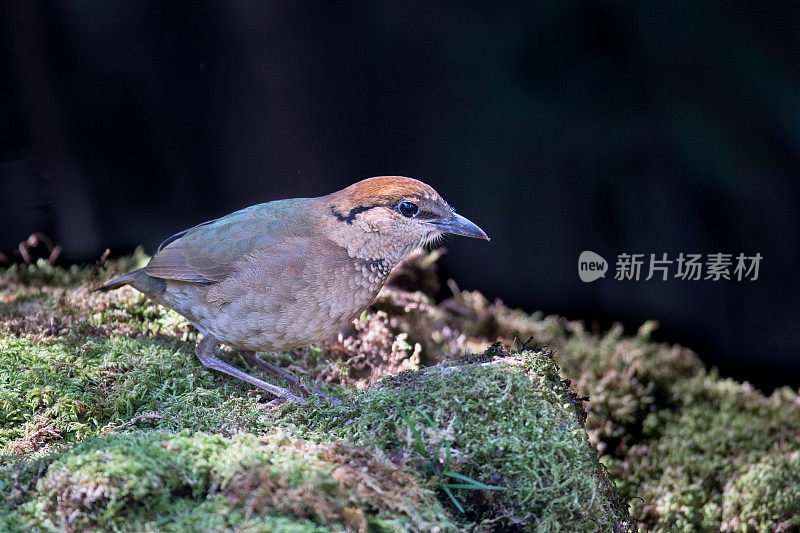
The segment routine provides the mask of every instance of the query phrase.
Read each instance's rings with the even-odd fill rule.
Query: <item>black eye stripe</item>
[[[354,220],[356,215],[372,208],[374,206],[366,206],[360,205],[351,209],[349,213],[345,214],[338,212],[335,205],[330,205],[331,213],[335,216],[338,221],[347,223],[348,225],[352,224]]]

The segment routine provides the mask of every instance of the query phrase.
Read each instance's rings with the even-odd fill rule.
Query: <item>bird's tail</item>
[[[139,270],[132,272],[111,280],[93,289],[93,292],[99,291],[104,292],[117,289],[126,285],[128,285],[134,282],[137,276]]]

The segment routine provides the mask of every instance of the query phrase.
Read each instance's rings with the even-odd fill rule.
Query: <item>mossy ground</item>
[[[652,323],[628,337],[618,328],[600,336],[586,332],[580,323],[513,310],[452,286],[453,297],[437,304],[431,296],[436,289],[435,256],[421,257],[399,269],[373,306],[334,342],[268,357],[275,363],[344,399],[341,407],[316,401],[270,408],[267,397],[243,383],[200,366],[193,352],[197,336],[181,317],[127,288],[105,295],[88,290],[114,271],[127,271],[145,259],[141,253],[106,265],[65,269],[47,265],[11,266],[0,275],[0,529],[245,530],[283,531],[374,530],[469,530],[610,531],[643,528],[658,531],[791,531],[800,529],[800,401],[796,392],[783,388],[769,397],[708,371],[689,349],[651,342]],[[465,512],[458,511],[441,489],[444,468],[505,490],[456,491]],[[220,350],[217,355],[240,367],[245,367],[235,352]],[[490,346],[498,340],[516,350]]]

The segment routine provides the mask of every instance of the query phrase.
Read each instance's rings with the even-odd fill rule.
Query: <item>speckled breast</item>
[[[239,296],[220,308],[211,311],[207,306],[193,305],[185,314],[206,333],[213,335],[221,342],[236,348],[257,351],[279,351],[303,346],[323,340],[340,331],[366,308],[376,296],[394,265],[389,260],[348,258],[333,269],[330,264],[321,265],[310,262],[290,278],[275,279],[257,286],[242,286]],[[198,301],[190,297],[184,301]],[[240,283],[248,284],[244,278]]]

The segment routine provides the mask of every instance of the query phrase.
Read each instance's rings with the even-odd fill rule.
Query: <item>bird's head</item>
[[[324,198],[333,218],[334,229],[354,237],[358,233],[362,233],[366,244],[370,243],[381,244],[403,255],[418,246],[431,242],[445,233],[489,240],[488,236],[476,224],[456,213],[440,195],[429,185],[411,178],[395,176],[386,176],[366,179]]]

